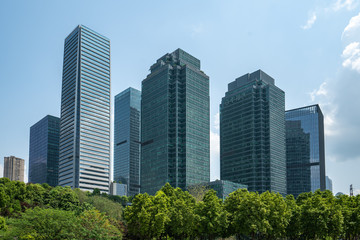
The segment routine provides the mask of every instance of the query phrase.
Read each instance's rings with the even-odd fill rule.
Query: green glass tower
[[[209,140],[210,136],[209,119],[209,78],[200,68],[200,61],[181,49],[177,49],[172,53],[166,54],[150,67],[150,73],[142,83],[141,114],[141,175],[140,179],[141,191],[154,195],[167,181],[174,187],[179,187],[185,190],[187,186],[210,181],[210,148]]]
[[[261,193],[268,190],[286,195],[286,158],[285,135],[285,93],[275,85],[274,79],[262,71],[258,70],[250,74],[246,74],[228,85],[228,90],[225,95],[220,106],[220,168],[221,180],[228,180],[234,182],[248,185],[248,191],[257,191]]]

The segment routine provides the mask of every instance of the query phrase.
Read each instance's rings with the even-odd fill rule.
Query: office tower
[[[113,182],[110,185],[110,195],[125,196],[129,195],[128,194],[128,184],[124,184]]]
[[[30,128],[30,135],[29,158],[29,183],[47,183],[51,186],[57,186],[58,184],[59,151],[59,140],[60,122],[60,118],[48,115],[42,119]]]
[[[150,73],[142,83],[141,116],[141,192],[153,194],[168,182],[174,187],[179,187],[185,190],[187,186],[209,181],[210,177],[209,140],[209,78],[200,68],[200,61],[179,48],[172,53],[166,54],[150,67]]]
[[[4,157],[4,170],[3,177],[9,178],[10,180],[15,181],[19,181],[24,182],[24,159],[18,158],[14,156],[9,156],[11,157]]]
[[[109,192],[110,158],[110,41],[111,40],[80,24],[71,32],[65,40],[64,55],[61,106],[60,140],[59,185],[91,191],[96,188],[103,192]]]
[[[300,120],[296,121],[285,121],[286,131],[286,146],[287,168],[287,194],[292,194],[296,198],[300,193],[307,192],[311,192],[311,181],[310,160],[310,134],[304,132],[304,130],[301,126],[301,121]]]
[[[230,181],[222,180],[215,180],[204,185],[216,191],[218,197],[224,200],[229,196],[229,194],[239,189],[247,189],[247,185],[236,183]]]
[[[115,106],[114,129],[114,173],[113,177],[116,182],[120,182],[127,185],[128,195],[135,195],[140,193],[140,119],[141,92],[133,88],[129,88],[115,96]]]
[[[229,84],[228,89],[220,105],[220,174],[221,180],[226,180],[247,185],[249,191],[256,191],[260,193],[268,190],[286,195],[286,165],[285,142],[285,121],[284,117],[285,111],[284,96],[284,92],[276,86],[274,79],[262,71],[258,70],[250,74],[245,74]]]
[[[330,190],[332,193],[333,190],[333,186],[332,181],[327,175],[326,177],[326,190]]]
[[[325,170],[324,135],[324,124],[323,115],[318,104],[286,111],[285,113],[286,119],[286,127],[287,137],[290,137],[286,139],[287,153],[287,175],[289,194],[293,194],[295,196],[304,190],[305,192],[319,190],[326,190]],[[304,183],[304,179],[309,177],[309,170],[310,172],[310,188],[307,183],[309,180]],[[308,145],[309,150],[303,151],[301,150],[305,148],[305,145]],[[308,140],[303,139],[305,133],[308,137]],[[299,136],[295,136],[297,132]],[[299,180],[301,177],[302,181]]]

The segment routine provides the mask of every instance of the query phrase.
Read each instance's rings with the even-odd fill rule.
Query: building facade
[[[276,86],[274,79],[262,71],[258,70],[250,74],[246,74],[232,82],[228,85],[228,90],[222,100],[220,107],[220,179],[247,185],[249,191],[256,191],[260,193],[268,190],[286,195],[286,164],[285,141],[285,99],[284,92]]]
[[[25,162],[24,159],[18,158],[14,156],[9,156],[11,157],[4,157],[4,170],[3,177],[4,177],[8,178],[13,181],[19,181],[24,182],[24,166]]]
[[[304,130],[301,126],[301,121],[286,121],[286,145],[287,167],[287,194],[292,194],[296,198],[300,193],[307,192],[311,192],[311,181],[310,160],[310,134],[304,132]]]
[[[216,181],[209,182],[206,186],[216,191],[218,197],[224,200],[229,196],[229,194],[239,189],[247,189],[247,185],[236,183],[230,181],[222,180],[214,180]]]
[[[141,92],[133,88],[129,88],[115,96],[115,101],[114,106],[115,110],[114,123],[114,173],[113,178],[116,182],[120,182],[127,185],[128,195],[135,195],[140,193],[140,130]]]
[[[292,194],[295,196],[302,192],[314,191],[318,189],[322,190],[326,190],[325,167],[324,127],[324,120],[322,112],[318,104],[304,107],[286,111],[286,129],[287,137],[286,141],[287,153],[287,164],[288,194]],[[305,140],[304,136],[307,136]],[[310,180],[310,186],[308,183]]]
[[[332,179],[330,179],[327,175],[326,178],[326,190],[331,190],[329,191],[333,192],[333,186]]]
[[[209,101],[209,78],[200,68],[200,61],[179,48],[172,53],[166,54],[150,67],[150,73],[142,83],[141,117],[141,192],[153,194],[168,182],[174,187],[179,187],[185,190],[187,186],[210,181],[210,147],[209,140],[210,136]]]
[[[42,119],[30,128],[29,160],[29,183],[47,183],[51,186],[57,186],[58,184],[59,151],[59,142],[60,122],[60,118],[48,115]]]
[[[128,184],[124,184],[113,182],[110,185],[110,195],[125,196],[127,196],[128,191],[127,186],[128,188]]]
[[[59,185],[91,191],[95,188],[99,189],[104,192],[109,192],[110,168],[110,41],[111,40],[80,24],[71,32],[65,40],[61,106],[60,139]]]

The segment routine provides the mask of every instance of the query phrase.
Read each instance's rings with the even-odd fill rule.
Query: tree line
[[[224,200],[218,198],[214,190],[200,188],[190,192],[175,188],[167,184],[153,196],[146,194],[139,194],[132,198],[106,195],[95,189],[92,193],[66,187],[51,187],[46,184],[27,184],[0,177],[0,238],[5,239],[159,239],[309,239],[360,239],[360,195],[353,197],[345,195],[334,197],[330,191],[321,191],[300,194],[295,200],[291,194],[285,198],[276,193],[266,192],[259,194],[255,192],[249,192],[245,189],[239,189],[231,194]]]

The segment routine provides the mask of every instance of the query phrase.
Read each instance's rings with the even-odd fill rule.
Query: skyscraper
[[[24,159],[18,158],[14,156],[9,156],[11,157],[4,157],[4,170],[3,177],[9,178],[10,180],[15,181],[19,181],[24,182]]]
[[[326,177],[326,190],[330,190],[332,193],[333,189],[333,184],[331,179],[327,176]]]
[[[129,88],[115,96],[115,106],[114,129],[114,180],[119,183],[126,184],[127,186],[128,195],[135,195],[140,193],[140,128],[141,92],[133,88]]]
[[[30,128],[29,161],[29,183],[47,183],[52,186],[57,186],[58,184],[59,151],[59,140],[60,122],[60,118],[48,115],[42,119]]]
[[[286,119],[286,127],[287,137],[286,141],[287,151],[287,174],[289,194],[296,195],[303,191],[314,191],[318,189],[322,190],[326,190],[325,169],[324,129],[323,115],[319,105],[313,105],[286,111],[285,113]],[[308,187],[306,183],[299,181],[299,177],[303,179],[307,178],[310,170],[310,179],[311,185]],[[304,148],[304,144],[309,146],[309,151],[302,151],[301,148]],[[308,135],[307,144],[302,139],[304,134]]]
[[[80,24],[71,32],[65,40],[61,107],[60,140],[59,185],[86,190],[92,190],[96,188],[108,193],[109,188],[110,166],[110,41],[111,40]]]
[[[307,192],[311,192],[311,181],[310,160],[310,134],[304,132],[304,130],[301,126],[301,120],[295,121],[286,121],[286,145],[287,167],[287,194],[292,194],[296,198],[300,193]]]
[[[286,166],[285,143],[285,105],[284,92],[276,86],[274,79],[262,71],[258,70],[250,74],[246,74],[232,82],[228,85],[228,90],[222,100],[220,107],[220,179],[248,185],[248,191],[257,191],[261,193],[268,190],[286,195]]]
[[[180,48],[171,53],[166,54],[150,67],[150,74],[142,82],[141,119],[141,192],[153,194],[168,182],[174,187],[179,187],[183,189],[191,185],[210,181],[209,139],[210,135],[209,122],[209,78],[200,68],[200,61]]]

